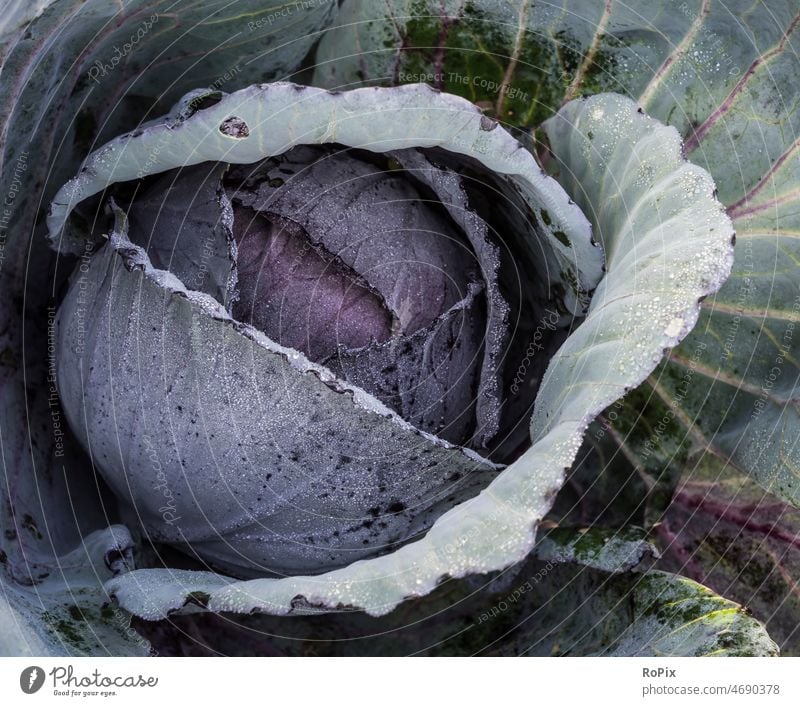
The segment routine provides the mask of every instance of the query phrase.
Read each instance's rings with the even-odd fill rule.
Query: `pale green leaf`
[[[112,603],[101,584],[108,578],[132,568],[133,542],[126,528],[116,525],[86,536],[79,547],[64,555],[37,566],[37,574],[28,586],[0,574],[0,627],[2,631],[0,655],[11,656],[33,655],[38,656],[147,656],[151,646],[131,628],[129,614]]]

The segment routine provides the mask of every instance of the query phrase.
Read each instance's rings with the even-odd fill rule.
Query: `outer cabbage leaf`
[[[659,555],[654,546],[647,540],[643,531],[636,528],[628,528],[621,530],[608,530],[595,528],[580,530],[569,528],[555,528],[543,534],[537,542],[535,553],[537,559],[546,563],[573,563],[612,573],[617,573],[647,568]]]
[[[746,476],[736,472],[719,460],[708,458],[679,485],[672,502],[654,531],[655,539],[664,553],[657,567],[681,573],[746,606],[765,626],[785,656],[797,656],[800,652],[800,596],[798,589],[800,570],[800,519],[792,506],[767,493]]]
[[[633,656],[776,655],[777,649],[761,624],[740,607],[690,580],[660,571],[642,572],[652,558],[653,548],[634,531],[616,535],[589,529],[579,532],[557,531],[558,538],[543,538],[529,559],[502,574],[479,581],[446,581],[424,600],[409,600],[387,616],[377,618],[350,610],[310,616],[296,615],[290,621],[277,616],[198,613],[175,615],[157,622],[137,621],[136,628],[160,647],[164,655],[260,655],[287,656],[426,655]],[[208,597],[196,592],[192,598],[204,600]]]
[[[116,525],[89,535],[82,540],[81,546],[45,565],[40,565],[34,586],[28,586],[0,577],[0,627],[3,637],[0,647],[0,655],[9,656],[38,655],[70,656],[97,655],[122,656],[130,655],[141,656],[150,654],[150,645],[130,627],[130,615],[112,604],[101,583],[111,576],[125,572],[133,566],[133,542],[126,528]]]
[[[162,618],[185,603],[191,591],[202,590],[207,606],[214,611],[289,613],[296,609],[358,607],[373,615],[384,615],[406,598],[428,594],[445,576],[458,577],[503,569],[523,559],[533,547],[537,523],[549,509],[566,469],[572,464],[588,424],[602,410],[651,373],[666,348],[677,344],[693,326],[698,314],[698,300],[717,290],[728,273],[732,259],[731,224],[713,195],[713,182],[704,171],[682,162],[677,134],[638,112],[634,103],[614,94],[595,98],[590,108],[604,118],[591,123],[605,149],[595,155],[590,141],[570,119],[588,109],[585,100],[569,104],[552,124],[551,147],[555,155],[568,161],[577,152],[587,152],[593,166],[582,174],[583,186],[590,194],[612,185],[609,197],[639,205],[641,231],[623,220],[603,222],[602,236],[607,253],[607,273],[596,289],[586,319],[554,356],[542,382],[531,424],[532,446],[481,493],[442,515],[422,539],[384,556],[318,576],[260,579],[219,587],[211,574],[206,588],[193,574],[190,588],[182,586],[183,574],[144,569],[109,583],[109,588],[125,608],[148,619]],[[653,164],[652,170],[638,169],[638,178],[617,184],[611,177],[618,161],[631,158],[635,165]],[[664,213],[648,214],[647,205],[663,201]],[[229,111],[220,111],[209,120],[212,130]],[[675,228],[666,239],[659,214]],[[387,137],[381,124],[376,130],[390,146],[397,140]],[[341,139],[343,131],[327,124],[326,130]],[[480,131],[480,117],[471,113],[475,131]],[[77,181],[77,189],[92,189]],[[53,221],[60,224],[58,206]]]

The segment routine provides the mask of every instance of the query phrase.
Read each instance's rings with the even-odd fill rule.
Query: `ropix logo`
[[[43,669],[37,666],[26,667],[21,673],[20,678],[20,687],[25,694],[33,694],[40,690],[44,683],[45,679],[45,673]]]

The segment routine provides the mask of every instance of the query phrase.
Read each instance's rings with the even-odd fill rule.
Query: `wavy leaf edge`
[[[714,215],[713,226],[696,242],[687,261],[685,241],[652,237],[646,242],[665,274],[680,262],[689,267],[673,303],[645,316],[647,351],[636,349],[644,329],[631,325],[631,306],[653,298],[652,277],[645,277],[642,289],[620,297],[618,290],[631,282],[630,259],[613,247],[614,234],[605,234],[614,257],[608,261],[608,273],[598,288],[599,300],[593,299],[586,321],[565,343],[551,361],[541,388],[531,425],[534,444],[480,494],[443,514],[423,538],[383,557],[356,562],[327,574],[236,582],[213,574],[159,569],[141,569],[107,582],[108,590],[122,606],[145,619],[156,620],[184,607],[191,594],[202,593],[207,610],[243,613],[261,611],[279,615],[311,609],[359,608],[374,616],[385,615],[406,598],[428,594],[443,580],[503,569],[522,560],[533,548],[538,521],[544,516],[580,446],[584,432],[596,415],[626,392],[641,383],[669,349],[685,337],[697,319],[700,300],[717,290],[731,271],[733,227],[714,196],[713,181],[701,169],[704,188],[696,190],[688,211],[701,206]],[[572,127],[572,112],[601,104],[615,130],[627,125],[627,136],[636,135],[639,141],[661,136],[673,165],[685,165],[675,131],[644,115],[634,102],[614,93],[568,103],[553,120]],[[594,335],[605,350],[616,352],[602,368],[602,380],[594,379],[580,346]],[[551,148],[557,156],[569,152],[560,148],[558,134],[551,134]],[[607,330],[611,322],[622,332],[616,342]],[[654,180],[643,189],[645,193],[664,185]],[[630,365],[630,350],[638,350],[634,365]],[[566,137],[573,137],[568,127]]]

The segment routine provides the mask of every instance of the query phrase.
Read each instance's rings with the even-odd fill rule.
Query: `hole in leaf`
[[[244,120],[236,116],[231,116],[222,121],[219,127],[220,132],[225,135],[239,139],[249,137],[249,128]]]

